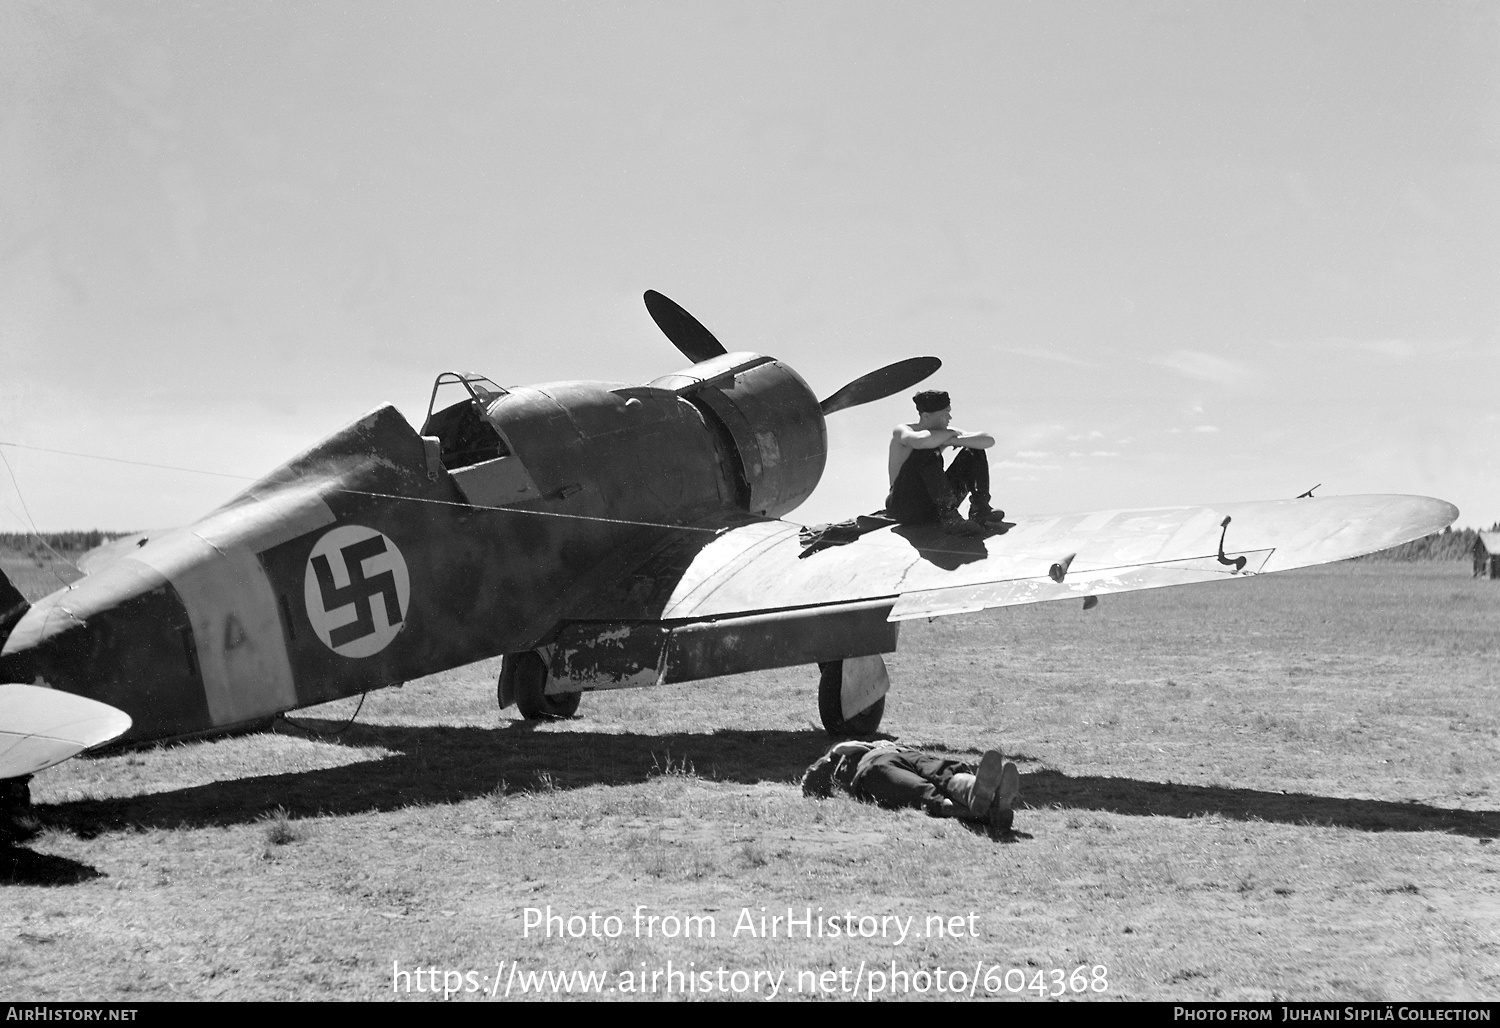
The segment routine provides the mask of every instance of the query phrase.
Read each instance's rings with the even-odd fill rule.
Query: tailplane
[[[60,690],[22,684],[0,684],[0,781],[26,776],[120,737],[132,726],[131,717],[114,707]]]

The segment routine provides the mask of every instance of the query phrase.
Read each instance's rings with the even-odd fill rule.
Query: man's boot
[[[988,812],[987,818],[989,833],[992,838],[998,838],[1010,832],[1012,828],[1014,817],[1013,804],[1019,792],[1019,773],[1015,763],[1005,762],[1002,769],[999,784]]]
[[[950,508],[941,513],[939,523],[942,534],[965,537],[973,537],[982,533],[984,528],[962,518],[955,509]]]
[[[1003,772],[1006,763],[1001,752],[997,749],[991,749],[984,753],[976,770],[972,805],[975,813],[982,817],[986,815],[1002,784]]]

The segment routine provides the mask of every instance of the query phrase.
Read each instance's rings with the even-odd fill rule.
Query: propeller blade
[[[941,360],[935,357],[926,356],[911,358],[886,366],[854,380],[821,402],[820,407],[824,415],[884,398],[921,382],[941,367]]]
[[[647,290],[644,295],[645,305],[654,321],[672,343],[695,364],[726,353],[724,346],[692,315],[665,295],[653,290]]]

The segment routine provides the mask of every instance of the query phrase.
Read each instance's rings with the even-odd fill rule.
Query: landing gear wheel
[[[573,717],[581,702],[581,691],[549,696],[545,692],[548,676],[547,665],[535,651],[503,656],[499,692],[503,698],[507,691],[507,678],[519,710],[523,717],[529,720]]]
[[[836,738],[846,738],[870,735],[878,731],[883,715],[886,698],[882,696],[867,708],[847,720],[842,716],[843,661],[832,661],[820,663],[819,704],[820,719],[829,735]]]

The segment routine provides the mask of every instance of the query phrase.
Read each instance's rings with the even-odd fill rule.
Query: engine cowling
[[[774,358],[742,352],[728,353],[649,383],[652,387],[670,389],[700,408],[732,444],[745,490],[744,502],[749,513],[778,518],[801,504],[815,489],[826,465],[827,437],[825,420],[815,394],[796,371]]]

